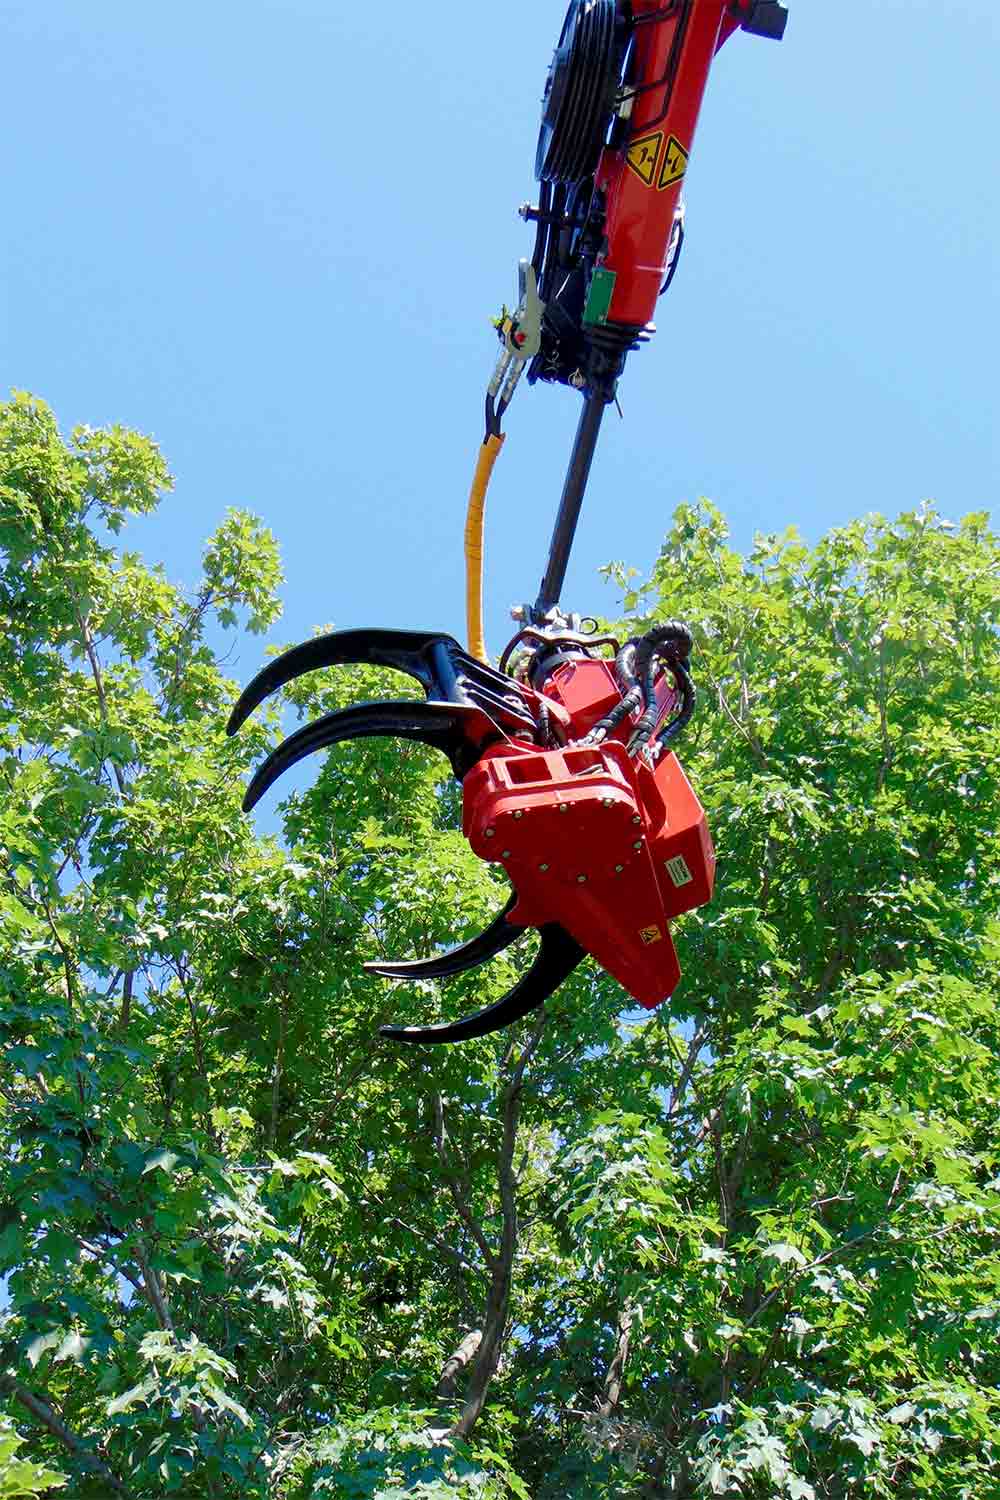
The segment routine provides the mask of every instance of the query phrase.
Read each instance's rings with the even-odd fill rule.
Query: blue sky
[[[487,319],[514,294],[516,260],[531,244],[515,208],[530,195],[539,98],[563,0],[510,0],[499,6],[352,6],[309,0],[139,6],[111,0],[6,0],[2,89],[8,122],[0,328],[0,383],[44,395],[63,423],[124,421],[156,436],[177,474],[177,494],[126,540],[192,583],[201,546],[227,504],[251,507],[280,537],[288,579],[277,641],[297,640],[317,623],[463,626],[461,531],[485,384],[497,347]],[[810,536],[875,506],[891,512],[934,496],[949,513],[996,504],[997,446],[992,432],[1000,310],[995,142],[1000,136],[996,80],[1000,17],[993,0],[885,0],[857,7],[794,0],[783,44],[736,35],[720,54],[710,85],[687,179],[688,243],[654,343],[631,358],[620,392],[626,420],[610,419],[596,464],[563,602],[584,611],[616,607],[595,569],[613,556],[648,568],[676,503],[705,492],[730,516],[736,541],[795,522]],[[490,493],[487,636],[496,652],[508,634],[507,605],[535,592],[577,413],[573,392],[522,387],[506,423],[510,435]],[[232,670],[246,677],[260,654],[250,640]]]

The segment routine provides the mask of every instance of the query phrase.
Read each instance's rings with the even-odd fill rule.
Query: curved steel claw
[[[507,919],[519,899],[514,893],[503,910],[479,935],[466,942],[429,959],[405,961],[371,962],[363,964],[365,970],[386,978],[403,979],[431,979],[448,977],[478,966],[499,953],[525,932],[526,928],[512,925]]]
[[[392,1040],[414,1044],[458,1042],[485,1035],[508,1025],[536,1009],[560,986],[586,956],[585,950],[557,922],[540,926],[541,946],[533,964],[517,985],[500,1001],[468,1017],[427,1027],[382,1027],[379,1034]]]
[[[351,739],[374,737],[394,737],[421,742],[446,754],[459,778],[464,773],[463,754],[467,749],[466,721],[478,713],[474,708],[452,703],[390,701],[360,704],[328,714],[298,730],[277,746],[260,766],[249,784],[243,802],[244,811],[249,811],[284,771],[315,751]]]
[[[284,652],[260,671],[244,689],[233,709],[227,727],[227,734],[234,734],[258,705],[273,691],[307,672],[334,665],[374,665],[391,668],[414,677],[430,697],[438,681],[442,663],[450,650],[462,654],[459,644],[445,633],[365,628],[334,632],[314,638]],[[433,649],[443,646],[445,651]]]

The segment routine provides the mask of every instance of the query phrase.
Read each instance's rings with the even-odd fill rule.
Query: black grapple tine
[[[464,1019],[425,1027],[382,1027],[379,1032],[384,1037],[404,1043],[429,1044],[458,1042],[485,1035],[509,1025],[542,1005],[576,968],[586,955],[584,949],[558,923],[547,923],[540,928],[541,946],[534,963],[518,984],[502,1000]]]
[[[233,735],[257,706],[275,690],[307,672],[334,665],[374,665],[392,668],[414,677],[430,696],[436,685],[435,664],[429,658],[430,649],[439,642],[459,653],[462,649],[452,638],[442,633],[367,628],[335,632],[309,640],[285,652],[270,662],[245,687],[233,709],[227,727],[227,734]]]
[[[247,789],[243,803],[244,810],[249,812],[284,771],[315,751],[347,740],[374,737],[393,737],[421,742],[448,755],[457,776],[464,774],[463,753],[469,749],[464,722],[477,711],[458,704],[425,702],[387,701],[361,704],[328,714],[295,732],[273,750],[256,772]]]
[[[504,909],[487,928],[470,940],[443,953],[425,960],[372,962],[363,964],[365,970],[386,978],[403,979],[434,979],[452,976],[478,966],[502,951],[526,931],[525,927],[512,925],[507,919],[517,902],[517,895],[513,894]]]

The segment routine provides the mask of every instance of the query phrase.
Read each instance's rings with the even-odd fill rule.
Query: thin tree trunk
[[[628,1300],[619,1313],[617,1332],[614,1351],[606,1375],[604,1385],[604,1398],[599,1408],[599,1415],[606,1420],[612,1416],[618,1404],[629,1352],[631,1331],[634,1315],[634,1304]]]
[[[279,1001],[278,1020],[278,1037],[272,1069],[272,1079],[268,1141],[270,1149],[275,1150],[278,1129],[281,1085],[283,1074],[287,1019],[287,1002],[283,991]]]
[[[481,1330],[473,1330],[463,1340],[444,1365],[437,1390],[438,1397],[445,1398],[453,1395],[457,1378],[468,1366],[480,1347],[483,1335]]]
[[[119,1019],[119,1027],[122,1032],[126,1031],[130,1023],[135,970],[127,970],[124,975],[123,989]]]
[[[468,1437],[484,1407],[489,1387],[497,1369],[505,1337],[518,1235],[518,1223],[514,1161],[521,1102],[521,1094],[525,1069],[541,1038],[546,1023],[543,1011],[500,1097],[503,1126],[502,1140],[497,1159],[497,1171],[501,1205],[501,1230],[499,1248],[487,1257],[491,1275],[481,1342],[473,1363],[463,1411],[449,1432],[449,1436]]]

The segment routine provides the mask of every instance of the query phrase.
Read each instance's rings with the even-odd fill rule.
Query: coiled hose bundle
[[[662,748],[679,734],[690,720],[695,707],[696,693],[687,664],[693,645],[690,629],[681,621],[672,620],[653,627],[641,637],[630,640],[621,649],[615,659],[615,671],[623,695],[621,701],[590,730],[583,743],[599,744],[628,716],[641,707],[643,711],[628,744],[628,752],[634,756],[656,742]],[[673,674],[680,697],[680,707],[666,723],[659,723],[661,709],[656,699],[655,686],[659,664],[665,666]]]

